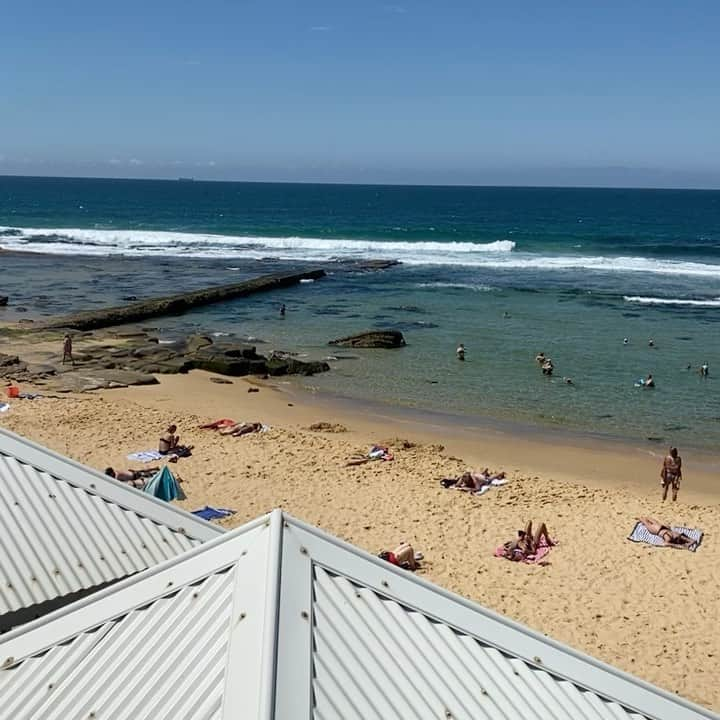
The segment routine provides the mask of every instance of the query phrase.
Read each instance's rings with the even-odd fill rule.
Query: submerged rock
[[[397,330],[374,330],[360,333],[331,341],[327,344],[349,347],[362,348],[397,348],[405,346],[406,343],[402,333]]]

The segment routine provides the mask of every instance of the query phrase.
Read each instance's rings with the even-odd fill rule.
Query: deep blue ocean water
[[[720,440],[720,325],[720,191],[694,191],[309,185],[21,178],[0,178],[0,245],[21,254],[0,255],[0,294],[13,298],[0,319],[45,315],[235,280],[266,272],[317,264],[329,270],[328,278],[283,291],[215,306],[154,323],[165,334],[198,329],[258,339],[264,349],[296,350],[310,357],[354,356],[332,362],[332,372],[308,380],[312,386],[344,395],[411,406],[609,435],[651,445],[673,443],[714,449]],[[374,326],[402,329],[409,345],[400,351],[333,351],[327,340]],[[359,258],[398,259],[403,264],[380,272],[359,272],[338,261]],[[533,359],[540,349],[554,359],[555,377],[543,377]],[[634,381],[650,372],[656,377],[656,390],[634,388]],[[468,347],[466,363],[457,362],[454,350],[460,341]],[[696,369],[704,362],[710,363],[710,378],[701,378]],[[287,317],[279,318],[279,303],[288,305]]]

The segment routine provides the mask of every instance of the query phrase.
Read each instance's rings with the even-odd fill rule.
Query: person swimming
[[[629,340],[628,337],[624,337],[623,342],[624,345],[628,345],[629,344]]]
[[[654,379],[652,374],[648,374],[648,375],[643,384],[644,388],[654,388],[655,384]]]
[[[709,373],[709,367],[707,362],[705,362],[701,365],[700,370],[700,375],[703,377],[708,377]]]
[[[460,343],[456,350],[456,353],[458,360],[464,361],[465,359],[465,347],[463,343]]]

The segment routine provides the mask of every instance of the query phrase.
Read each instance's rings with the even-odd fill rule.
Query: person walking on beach
[[[460,343],[456,350],[456,353],[458,360],[463,361],[465,360],[465,347],[463,343]]]
[[[64,337],[63,346],[63,350],[62,365],[69,361],[74,367],[74,361],[72,353],[72,337],[67,333]]]
[[[669,488],[672,487],[672,500],[676,502],[682,475],[682,460],[676,447],[671,447],[668,454],[664,459],[660,475],[663,492],[662,500],[666,501]]]

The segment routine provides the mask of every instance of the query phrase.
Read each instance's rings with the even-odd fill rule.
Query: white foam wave
[[[495,289],[490,286],[480,284],[464,283],[443,282],[437,281],[439,282],[432,282],[416,283],[415,287],[419,288],[464,289],[476,292],[489,292]]]
[[[660,305],[700,307],[720,307],[720,298],[709,299],[705,300],[698,300],[679,298],[662,298],[638,296],[624,296],[623,298],[626,302],[647,305]]]
[[[270,257],[285,260],[330,261],[368,258],[408,260],[417,264],[443,264],[443,258],[450,256],[473,257],[478,255],[510,253],[515,247],[515,242],[504,240],[488,243],[460,242],[445,242],[372,241],[332,238],[240,236],[157,231],[89,229],[24,228],[17,234],[0,235],[0,245],[8,249],[61,254],[160,256],[169,253],[198,257],[213,257],[258,259]],[[13,229],[0,227],[0,233]]]
[[[489,268],[505,270],[570,271],[586,270],[609,273],[648,273],[664,275],[720,278],[720,264],[707,264],[655,258],[567,255],[547,255],[518,252],[513,241],[504,240],[488,243],[446,242],[371,241],[321,238],[241,236],[134,230],[24,228],[5,236],[1,232],[14,229],[0,227],[0,246],[13,250],[69,255],[89,255],[164,256],[168,255],[206,258],[257,259],[270,258],[289,261],[322,262],[368,258],[383,259],[398,259],[409,265],[455,266]]]

